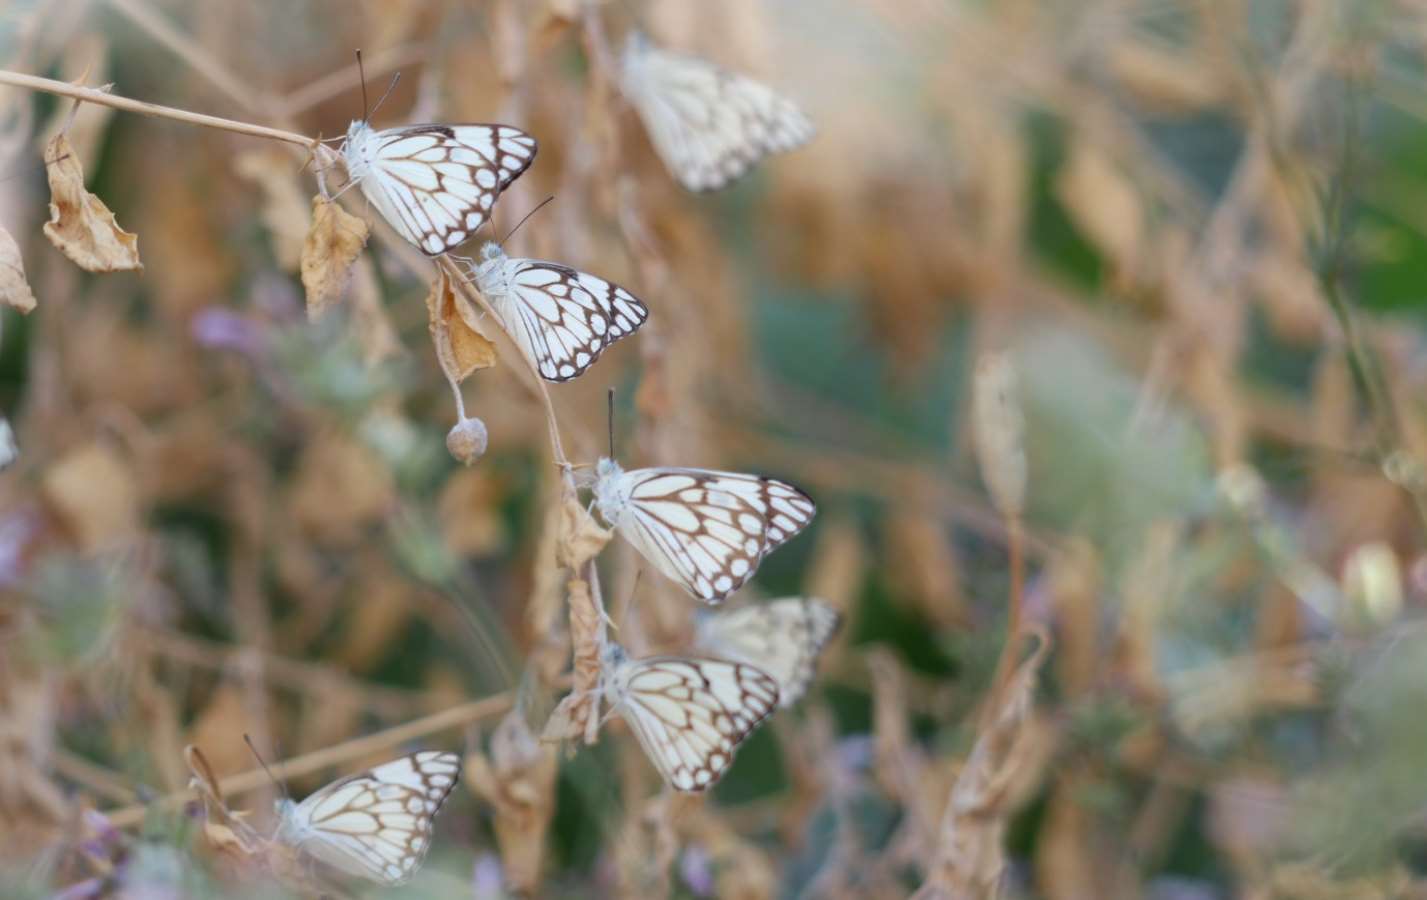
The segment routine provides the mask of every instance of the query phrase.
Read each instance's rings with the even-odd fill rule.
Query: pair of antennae
[[[387,89],[378,101],[375,107],[368,108],[368,101],[362,55],[362,50],[356,49],[356,57],[363,100],[363,121],[369,122],[371,117],[393,91],[401,76],[400,70],[396,72]]]
[[[290,800],[291,796],[287,790],[285,784],[277,779],[271,771],[248,734],[244,733],[243,738],[245,742],[263,770],[285,798]]]

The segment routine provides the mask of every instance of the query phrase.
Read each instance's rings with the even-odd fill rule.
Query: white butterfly
[[[599,459],[593,491],[601,516],[659,570],[704,602],[717,604],[751,578],[763,557],[808,525],[817,509],[812,499],[791,484],[762,476],[686,468],[651,468],[623,471],[612,459]]]
[[[276,804],[280,822],[275,839],[305,852],[346,873],[391,886],[406,881],[423,862],[431,843],[433,818],[459,778],[460,758],[451,752],[421,751],[339,780],[316,791],[299,804],[285,798]]]
[[[486,243],[481,250],[481,262],[473,267],[473,275],[482,294],[490,301],[509,332],[547,380],[561,382],[576,378],[592,365],[610,344],[636,331],[649,316],[645,305],[622,287],[557,263],[509,257],[497,243]]]
[[[430,256],[442,254],[465,242],[487,219],[501,191],[528,168],[537,152],[536,139],[514,127],[492,124],[426,124],[374,131],[365,120],[352,121],[342,151],[349,177],[401,235]]]
[[[804,695],[814,675],[818,655],[840,626],[842,617],[826,602],[817,598],[788,597],[701,616],[696,627],[695,644],[715,656],[756,665],[776,680],[779,687],[779,707],[790,707]]]
[[[740,176],[767,154],[790,150],[809,140],[815,131],[811,122],[793,102],[753,79],[724,70],[705,60],[660,49],[636,30],[627,39],[622,56],[621,89],[642,118],[655,150],[678,181],[691,191],[718,189]]]
[[[606,702],[626,721],[648,756],[670,786],[679,791],[699,792],[716,783],[730,766],[737,747],[778,704],[778,686],[772,677],[752,665],[718,660],[667,656],[630,659],[622,647],[612,642],[603,649],[602,689]]]

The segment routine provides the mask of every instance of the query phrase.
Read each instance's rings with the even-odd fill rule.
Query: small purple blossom
[[[259,356],[267,345],[261,325],[227,308],[210,306],[197,313],[190,322],[190,331],[195,341],[206,348],[231,350],[249,357]]]
[[[686,847],[680,857],[679,864],[680,877],[695,895],[702,897],[714,896],[715,885],[710,856],[701,845],[694,844]]]

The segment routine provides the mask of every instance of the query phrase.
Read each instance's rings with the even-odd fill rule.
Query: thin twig
[[[119,96],[107,91],[76,86],[68,83],[6,70],[0,70],[0,84],[37,90],[144,115],[184,122],[190,124],[309,147],[315,143],[313,139],[297,133],[149,103]]]
[[[322,771],[339,764],[371,755],[434,733],[459,728],[503,713],[510,708],[514,694],[508,691],[464,704],[372,734],[273,764],[269,767],[274,778],[285,780]],[[141,823],[151,809],[174,810],[193,796],[189,790],[170,793],[149,804],[132,805],[106,815],[114,827],[129,827]],[[221,779],[220,788],[225,796],[241,793],[270,784],[268,775],[261,767]]]
[[[190,37],[178,31],[164,18],[139,0],[109,0],[110,5],[127,17],[142,30],[214,86],[230,100],[249,113],[261,113],[267,100],[259,101],[244,85],[240,79],[216,62],[210,50],[200,49]]]

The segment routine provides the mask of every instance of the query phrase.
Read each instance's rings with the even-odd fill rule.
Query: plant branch
[[[315,144],[314,139],[297,133],[135,100],[97,89],[82,87],[51,79],[0,69],[0,84],[31,89],[67,97],[86,102],[149,116],[169,119],[195,125],[310,147]]]

